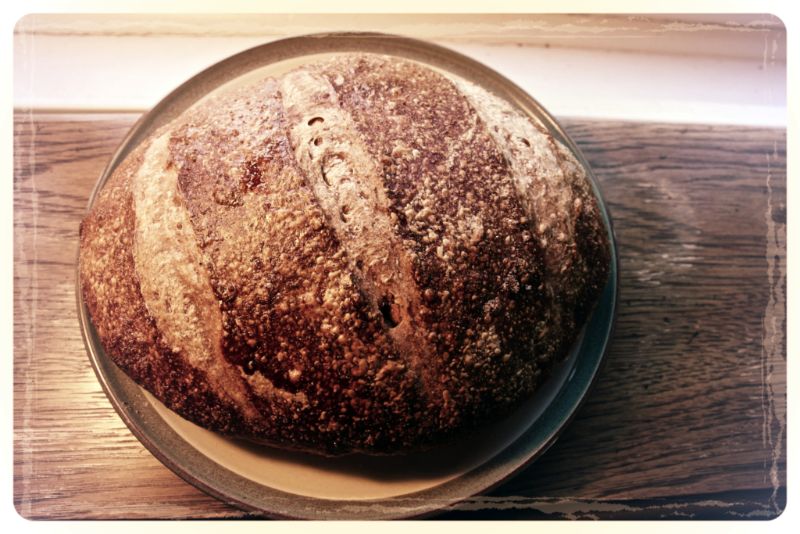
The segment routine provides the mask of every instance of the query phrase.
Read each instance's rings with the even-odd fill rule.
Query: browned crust
[[[538,359],[531,357],[535,324],[544,309],[538,288],[542,272],[541,249],[527,234],[528,222],[513,185],[508,165],[468,102],[445,77],[409,62],[391,61],[375,57],[349,57],[327,65],[325,71],[337,91],[342,107],[351,113],[374,158],[382,162],[384,183],[392,201],[391,209],[399,221],[399,232],[415,255],[415,279],[429,296],[423,317],[427,332],[434,343],[439,366],[428,366],[442,385],[443,404],[450,409],[442,412],[441,426],[448,429],[485,416],[487,412],[500,413],[536,386],[540,372]]]
[[[407,409],[423,402],[416,399],[416,383],[408,375],[386,333],[377,309],[371,308],[339,242],[296,163],[285,128],[284,113],[275,83],[271,80],[227,97],[225,115],[190,114],[171,136],[172,163],[179,169],[179,184],[210,271],[212,284],[224,316],[223,350],[226,358],[250,374],[260,374],[287,392],[303,392],[308,402],[300,407],[256,398],[265,416],[263,433],[279,434],[277,441],[290,444],[309,432],[308,444],[327,443],[329,451],[362,447],[391,448],[403,447],[410,436],[391,432],[398,427],[420,428],[419,409]]]
[[[536,326],[537,335],[536,352],[540,360],[546,361],[563,355],[587,316],[595,297],[606,280],[609,255],[606,233],[598,207],[585,172],[573,155],[538,120],[524,117],[509,104],[480,87],[455,77],[452,81],[468,99],[471,106],[483,119],[496,145],[503,153],[510,165],[518,195],[529,219],[529,235],[543,248],[544,272],[540,289],[544,301],[543,312]]]
[[[207,428],[226,433],[239,433],[245,430],[241,416],[235,408],[221,399],[210,390],[204,373],[186,363],[182,355],[174,353],[158,331],[143,301],[135,268],[132,249],[135,222],[130,187],[130,179],[140,165],[146,144],[131,154],[115,172],[98,197],[91,211],[82,222],[80,229],[80,278],[84,301],[107,354],[130,377],[179,414]]]
[[[170,346],[158,329],[160,308],[149,308],[139,285],[134,249],[137,207],[131,192],[149,143],[138,148],[114,173],[81,226],[81,279],[84,298],[107,354],[136,381],[184,417],[210,429],[275,444],[333,454],[352,451],[397,452],[430,445],[507,411],[533,392],[556,360],[563,357],[604,285],[608,271],[608,240],[590,186],[572,157],[558,143],[550,143],[575,203],[573,246],[549,247],[539,238],[537,212],[515,186],[514,170],[473,103],[447,78],[411,62],[366,55],[346,55],[306,69],[324,77],[334,93],[321,97],[335,119],[325,132],[344,135],[370,157],[376,171],[357,187],[382,187],[372,203],[365,203],[386,230],[373,231],[332,219],[342,206],[323,197],[297,159],[307,132],[293,129],[299,120],[313,122],[300,111],[287,112],[279,81],[269,79],[221,94],[191,109],[161,131],[169,134],[169,161],[159,172],[177,173],[176,202],[188,215],[202,263],[197,272],[207,277],[221,316],[221,339],[205,339],[208,347],[220,346],[228,384],[241,383],[247,399],[232,397],[179,347]],[[370,239],[407,263],[408,281],[386,283],[387,267],[363,267]],[[569,266],[567,288],[544,290],[558,263]],[[388,291],[403,308],[405,324],[400,327],[382,301]],[[255,417],[241,402],[257,408]]]

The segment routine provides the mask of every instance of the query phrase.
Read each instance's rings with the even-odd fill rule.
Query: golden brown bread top
[[[244,87],[225,91],[199,103],[138,147],[113,174],[82,224],[80,273],[84,298],[107,354],[131,377],[181,415],[207,428],[274,444],[332,454],[351,451],[394,452],[429,446],[489,418],[503,415],[532,393],[574,340],[608,276],[608,238],[586,175],[574,157],[545,130],[493,95],[462,80],[448,78],[413,62],[380,56],[347,54]]]

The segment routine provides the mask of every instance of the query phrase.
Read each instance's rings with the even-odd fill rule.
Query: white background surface
[[[414,16],[298,16],[274,15],[209,17],[197,16],[57,16],[37,15],[23,18],[17,25],[14,37],[14,103],[16,109],[95,111],[145,111],[189,77],[217,61],[258,44],[291,35],[336,30],[375,30],[427,39],[475,58],[519,84],[557,117],[584,117],[627,120],[786,126],[786,98],[785,29],[775,17],[734,15],[650,17],[612,16]]]

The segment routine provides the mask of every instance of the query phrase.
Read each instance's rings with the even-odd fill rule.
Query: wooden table
[[[786,217],[785,130],[567,120],[564,126],[583,149],[599,179],[614,219],[621,263],[621,299],[615,336],[600,378],[580,412],[555,445],[534,464],[492,492],[460,504],[441,516],[447,519],[482,518],[774,518],[786,503]],[[158,462],[127,430],[102,391],[85,352],[76,315],[75,272],[77,229],[95,180],[137,115],[16,114],[15,121],[14,199],[14,348],[14,504],[26,518],[241,518],[249,515],[198,491]]]

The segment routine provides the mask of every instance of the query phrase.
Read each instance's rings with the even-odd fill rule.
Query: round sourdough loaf
[[[554,364],[565,356],[606,282],[609,266],[609,243],[592,189],[581,165],[545,128],[484,89],[409,61],[369,54],[344,54],[239,88],[224,90],[196,104],[138,146],[113,173],[82,223],[80,235],[80,278],[84,300],[107,355],[131,378],[180,415],[210,430],[280,446],[330,454],[353,452],[390,453],[426,448],[505,414],[536,390]]]

